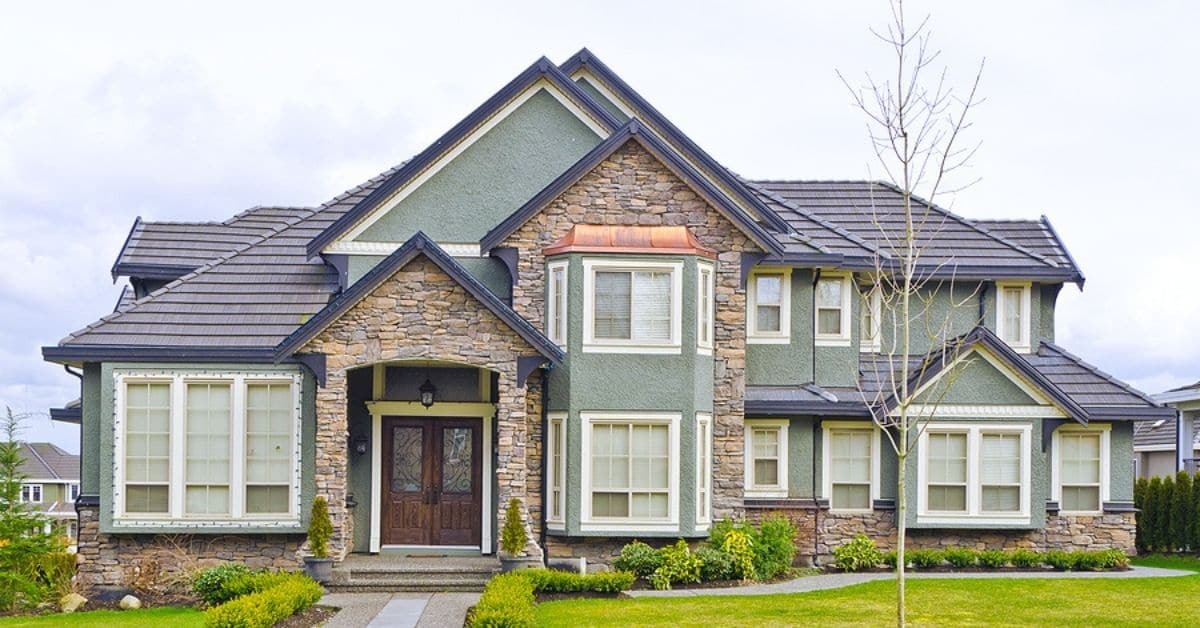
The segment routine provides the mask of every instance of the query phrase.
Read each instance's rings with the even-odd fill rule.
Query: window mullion
[[[246,379],[244,375],[235,375],[232,384],[232,414],[231,418],[232,426],[229,445],[230,483],[230,517],[236,519],[243,517],[245,508],[245,452],[244,448],[246,431],[245,412],[245,389]]]
[[[172,518],[181,518],[184,510],[186,449],[185,444],[186,433],[185,429],[186,385],[183,376],[177,375],[172,378],[172,386],[170,428],[170,462],[169,485],[170,505],[169,510]]]

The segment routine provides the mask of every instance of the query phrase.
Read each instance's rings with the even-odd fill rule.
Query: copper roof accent
[[[695,255],[716,259],[717,252],[706,247],[684,226],[621,226],[599,225],[575,225],[563,238],[542,250],[546,256],[572,252],[677,255]]]

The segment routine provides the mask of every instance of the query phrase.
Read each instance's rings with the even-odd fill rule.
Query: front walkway
[[[447,593],[335,593],[324,595],[319,604],[342,609],[324,625],[328,628],[410,628],[461,627],[464,623],[467,610],[478,601],[480,593],[451,592]]]

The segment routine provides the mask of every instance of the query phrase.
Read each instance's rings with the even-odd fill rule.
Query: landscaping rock
[[[122,610],[140,609],[142,605],[140,599],[132,595],[126,595],[120,600],[119,605]]]
[[[72,592],[62,597],[59,602],[60,609],[65,613],[70,613],[75,611],[88,602],[87,598],[77,593]]]

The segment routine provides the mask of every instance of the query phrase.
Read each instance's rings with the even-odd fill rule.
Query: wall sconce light
[[[428,379],[419,387],[420,396],[419,397],[421,405],[427,408],[431,407],[434,404],[436,391],[436,386]]]
[[[367,437],[358,437],[353,440],[353,448],[356,454],[363,455],[367,453],[369,444]]]

